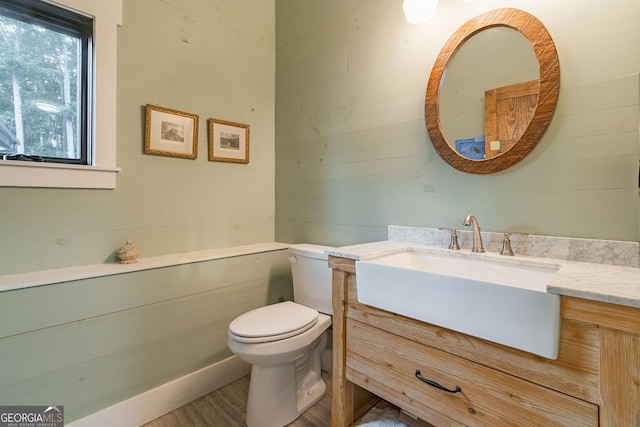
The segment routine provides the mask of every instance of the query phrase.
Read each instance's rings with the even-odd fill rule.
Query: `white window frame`
[[[92,103],[92,123],[93,157],[90,165],[80,165],[0,160],[0,186],[115,189],[116,185],[116,174],[120,170],[116,165],[116,125],[117,29],[122,23],[122,0],[45,0],[48,2],[94,18],[94,61],[92,65],[94,69]]]

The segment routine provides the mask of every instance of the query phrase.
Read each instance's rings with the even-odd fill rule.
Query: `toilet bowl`
[[[324,396],[327,387],[321,376],[321,358],[327,346],[327,330],[331,324],[331,271],[328,266],[325,250],[332,249],[323,245],[292,245],[290,258],[294,283],[294,302],[287,301],[258,308],[238,316],[228,327],[228,346],[237,357],[252,365],[246,416],[247,427],[282,427],[293,421]],[[298,302],[299,299],[308,303],[304,305]]]

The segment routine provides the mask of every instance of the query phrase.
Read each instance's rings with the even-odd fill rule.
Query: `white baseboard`
[[[153,420],[248,374],[252,366],[240,360],[235,355],[228,358],[169,382],[68,424],[68,427],[97,427],[108,426],[137,427]]]

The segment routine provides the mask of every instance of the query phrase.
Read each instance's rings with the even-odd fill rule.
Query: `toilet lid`
[[[318,319],[319,314],[318,311],[302,305],[289,301],[266,306],[255,309],[241,315],[231,322],[229,330],[235,340],[241,342],[268,342],[283,339],[300,334],[314,326]]]

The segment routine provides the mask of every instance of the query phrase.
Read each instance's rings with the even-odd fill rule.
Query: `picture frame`
[[[199,116],[197,115],[154,105],[146,104],[145,132],[144,153],[165,156],[192,159],[197,159],[198,131],[198,126]]]
[[[209,151],[208,155],[209,161],[225,162],[249,164],[250,140],[250,125],[211,118],[208,121],[209,134],[208,135]]]

